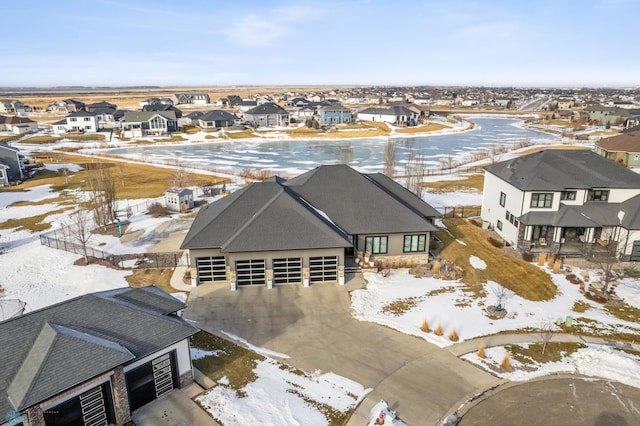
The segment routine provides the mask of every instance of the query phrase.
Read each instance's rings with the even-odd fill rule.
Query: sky
[[[439,0],[325,0],[321,1],[255,0],[222,1],[218,0],[35,0],[2,2],[0,18],[3,45],[0,57],[0,86],[110,86],[363,85],[590,86],[637,87],[640,58],[636,53],[637,0],[485,0],[481,1]]]

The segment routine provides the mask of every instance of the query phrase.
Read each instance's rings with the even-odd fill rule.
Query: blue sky
[[[640,65],[636,38],[638,0],[486,0],[482,1],[378,0],[253,1],[187,0],[45,0],[3,1],[0,17],[2,48],[0,52],[0,86],[57,86],[62,85],[111,86],[134,85],[188,86],[211,85],[426,85],[559,86],[638,86]]]

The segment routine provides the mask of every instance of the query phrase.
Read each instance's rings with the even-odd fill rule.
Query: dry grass
[[[443,329],[442,324],[438,324],[438,325],[434,331],[434,334],[438,336],[442,336],[444,332]]]
[[[452,180],[442,180],[423,183],[423,187],[428,188],[429,192],[438,193],[444,193],[458,191],[482,191],[484,183],[484,174],[475,174],[473,175],[469,175],[462,179]]]
[[[65,139],[77,141],[106,141],[106,134],[100,133],[68,133],[61,137]]]
[[[555,362],[561,361],[563,357],[565,357],[575,352],[579,349],[586,347],[586,345],[572,342],[554,342],[552,341],[547,343],[544,355],[542,353],[542,343],[536,343],[525,346],[517,345],[507,345],[506,349],[510,352],[513,359],[524,364]]]
[[[425,319],[424,319],[420,327],[420,330],[424,332],[428,332],[430,330],[429,328],[428,321]]]
[[[605,303],[604,309],[611,315],[621,320],[626,321],[637,323],[640,322],[640,309],[636,307],[626,304],[621,305],[623,306],[613,306]]]
[[[522,260],[512,257],[490,244],[483,230],[464,219],[450,218],[443,221],[447,229],[452,235],[445,231],[438,231],[437,236],[446,244],[440,254],[444,258],[463,268],[465,272],[462,282],[466,284],[468,289],[480,297],[486,295],[484,285],[489,279],[513,291],[520,296],[528,300],[537,301],[549,300],[556,295],[557,289],[550,276],[539,268]],[[469,261],[470,256],[479,254],[488,267],[484,270],[473,268]],[[464,241],[466,245],[454,243],[454,238]]]
[[[502,369],[508,372],[511,372],[513,369],[513,367],[511,363],[510,358],[509,352],[506,352],[500,365]]]
[[[477,353],[478,357],[483,359],[486,358],[486,352],[485,354],[486,344],[483,342],[482,341],[479,345]]]
[[[178,133],[173,133],[167,138],[154,139],[154,142],[158,143],[175,142],[187,141],[188,139],[185,138]]]
[[[575,301],[571,309],[574,312],[579,313],[583,313],[592,307],[588,303],[581,301]]]
[[[23,140],[22,143],[31,144],[44,144],[55,143],[62,139],[60,137],[48,135],[36,135]]]
[[[242,131],[225,131],[223,135],[220,137],[230,139],[234,139],[253,138],[258,137],[260,136],[256,135],[252,129],[246,129]]]
[[[404,299],[397,299],[381,308],[382,313],[390,314],[395,316],[399,316],[409,311],[415,307],[419,303],[424,299],[421,297],[411,297]]]
[[[38,159],[46,163],[68,163],[80,165],[84,169],[68,176],[68,182],[62,174],[48,170],[39,170],[33,178],[27,180],[20,185],[3,188],[0,191],[19,191],[36,186],[50,184],[55,192],[67,189],[75,189],[86,190],[86,183],[88,175],[87,168],[101,164],[111,169],[116,183],[116,195],[118,199],[129,199],[150,198],[162,196],[169,185],[170,178],[173,173],[172,169],[156,167],[151,165],[132,163],[103,159],[88,159],[84,157],[71,154],[57,154],[50,157],[43,157]],[[216,184],[228,181],[228,179],[207,175],[189,174],[189,185]],[[120,173],[118,165],[121,165],[125,177],[123,185],[119,177]]]
[[[173,293],[177,291],[170,285],[170,281],[173,271],[172,269],[157,269],[134,269],[131,275],[126,276],[125,278],[130,287],[138,288],[140,287],[155,286],[168,293]]]
[[[200,349],[207,351],[217,351],[218,356],[209,356],[192,361],[193,365],[197,368],[204,374],[213,380],[218,381],[224,377],[227,377],[229,381],[229,386],[237,392],[239,396],[244,396],[244,391],[242,390],[246,385],[255,381],[257,377],[254,371],[258,362],[265,359],[263,356],[242,347],[234,344],[222,338],[201,330],[191,338],[191,346]]]
[[[542,120],[535,124],[552,125],[562,127],[575,130],[578,129],[583,126],[583,124],[578,122],[571,122],[560,119],[553,119],[549,120]]]
[[[588,147],[576,145],[546,145],[540,146],[530,148],[522,151],[517,154],[522,156],[542,151],[551,150],[590,150],[590,148]]]
[[[422,126],[415,126],[398,129],[396,129],[395,133],[408,134],[417,134],[433,132],[445,129],[449,129],[452,127],[439,123],[435,123],[431,122],[426,125]]]
[[[57,209],[46,213],[45,214],[8,220],[0,223],[0,230],[3,229],[28,230],[34,233],[47,230],[51,228],[51,223],[44,221],[51,215],[60,214],[74,208],[70,207],[68,208]]]

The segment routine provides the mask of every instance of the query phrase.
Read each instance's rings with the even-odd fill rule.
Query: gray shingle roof
[[[252,115],[275,114],[285,115],[289,113],[285,109],[280,106],[272,102],[268,102],[257,106],[245,112],[245,114]]]
[[[611,188],[640,188],[640,175],[629,170],[589,150],[547,150],[508,160],[485,167],[484,169],[517,188],[524,191],[561,191],[567,189]]]
[[[379,176],[372,177],[358,172],[347,165],[323,165],[284,183],[314,206],[325,212],[340,228],[353,235],[359,234],[433,231],[437,229],[420,214],[416,214],[416,210],[420,211],[431,212],[427,204],[414,195],[403,194],[397,183],[392,183]],[[412,195],[414,199],[408,202]]]
[[[185,304],[154,287],[136,289],[126,288],[89,294],[38,310],[0,323],[0,409],[0,413],[12,409],[22,409],[52,396],[117,366],[148,355],[193,335],[198,330],[177,316],[168,314],[184,308]]]
[[[220,248],[222,252],[234,252],[302,249],[347,247],[351,245],[344,233],[322,215],[302,200],[293,192],[284,186],[280,177],[267,181],[254,183],[224,198],[213,203],[200,211],[182,244],[181,248]]]
[[[225,111],[221,110],[212,110],[207,112],[198,118],[203,121],[207,121],[228,120],[238,120],[238,117]]]
[[[156,115],[160,115],[168,120],[175,121],[176,119],[176,113],[172,110],[167,111],[143,111],[139,112],[137,111],[125,112],[124,117],[124,122],[146,122],[152,119]]]

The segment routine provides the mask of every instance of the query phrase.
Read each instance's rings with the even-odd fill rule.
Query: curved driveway
[[[436,424],[448,411],[453,404],[498,381],[495,377],[459,359],[450,352],[415,337],[409,336],[376,324],[358,321],[351,316],[349,291],[361,287],[362,280],[352,278],[347,286],[317,284],[307,288],[299,286],[279,286],[270,290],[264,287],[242,288],[232,293],[225,285],[205,284],[192,290],[184,316],[206,331],[219,335],[224,331],[243,338],[255,345],[288,355],[287,363],[310,372],[317,370],[339,374],[373,389],[354,414],[350,423],[355,425],[366,424],[365,419],[373,405],[383,399],[410,425]]]

